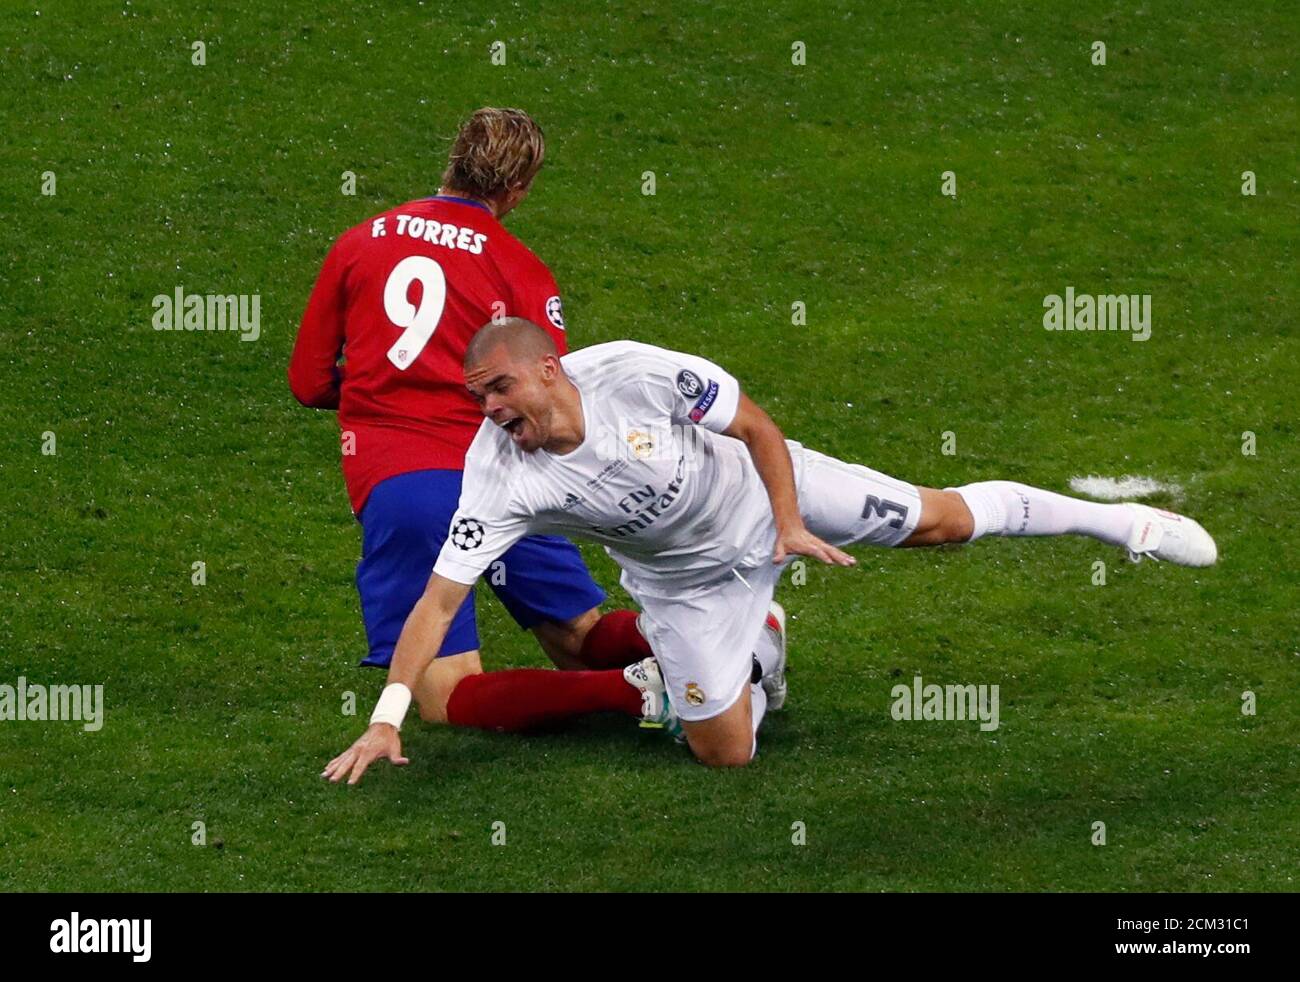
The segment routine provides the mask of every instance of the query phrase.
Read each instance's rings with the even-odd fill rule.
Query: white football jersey
[[[517,449],[506,431],[486,418],[467,454],[460,502],[434,572],[466,585],[474,582],[499,556],[526,534],[563,534],[600,542],[624,570],[624,581],[684,586],[709,581],[739,566],[754,566],[769,559],[773,538],[770,503],[744,443],[720,434],[735,418],[741,389],[733,376],[706,359],[636,342],[618,341],[585,348],[561,357],[565,372],[580,392],[585,428],[584,443],[565,455]]]

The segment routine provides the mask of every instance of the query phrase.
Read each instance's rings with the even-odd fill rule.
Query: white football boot
[[[1205,567],[1213,565],[1217,560],[1217,548],[1214,540],[1200,524],[1190,518],[1142,504],[1129,502],[1124,505],[1135,513],[1134,526],[1127,544],[1129,557],[1134,563],[1146,556],[1184,566]]]
[[[654,657],[648,657],[623,668],[624,680],[640,691],[642,702],[642,718],[639,725],[643,728],[662,729],[679,741],[684,738],[681,725],[669,699],[659,667]]]
[[[786,615],[782,605],[774,601],[770,605],[763,630],[769,639],[776,645],[779,652],[779,659],[775,668],[760,679],[760,683],[767,696],[767,707],[769,711],[778,711],[782,709],[788,696],[788,682],[786,676],[787,653],[786,634]]]

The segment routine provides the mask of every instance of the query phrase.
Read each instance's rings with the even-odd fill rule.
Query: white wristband
[[[399,730],[412,700],[412,693],[406,685],[401,683],[391,683],[385,687],[370,718],[370,723],[389,723]]]

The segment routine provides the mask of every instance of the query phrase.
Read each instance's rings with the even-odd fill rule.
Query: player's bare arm
[[[349,749],[329,762],[321,775],[335,783],[346,777],[349,784],[357,784],[370,765],[380,758],[386,758],[396,765],[408,764],[408,759],[402,756],[399,728],[420,679],[434,659],[440,648],[455,614],[468,594],[471,587],[435,574],[431,576],[424,593],[407,618],[394,651],[386,686],[366,731]]]
[[[790,555],[806,555],[831,565],[850,566],[857,564],[853,557],[820,539],[806,528],[799,510],[793,467],[784,435],[767,413],[742,392],[735,417],[723,434],[743,441],[748,448],[756,470],[763,482],[771,502],[777,533],[772,562],[779,564]]]

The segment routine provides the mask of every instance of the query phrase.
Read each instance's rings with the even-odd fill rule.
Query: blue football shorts
[[[356,576],[369,650],[361,664],[387,668],[405,620],[425,588],[459,502],[463,472],[458,470],[428,469],[392,476],[374,487],[358,517],[363,529],[363,549]],[[523,630],[547,621],[566,622],[601,604],[607,596],[590,575],[576,547],[564,537],[539,535],[522,538],[482,577]],[[455,616],[440,651],[440,658],[479,648],[473,590]]]

